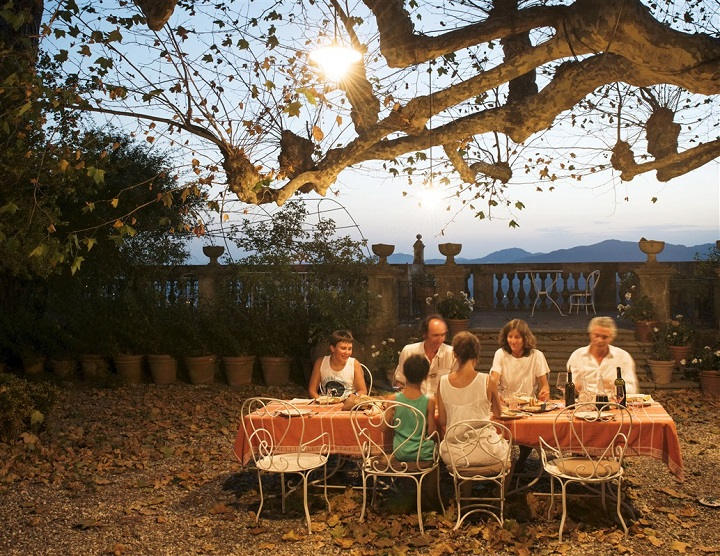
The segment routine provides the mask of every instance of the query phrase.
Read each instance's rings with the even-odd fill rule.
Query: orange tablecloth
[[[291,430],[284,441],[287,446],[279,446],[275,448],[279,453],[284,450],[293,451],[297,448],[301,426],[293,427],[294,423],[300,425],[300,419],[304,419],[305,427],[305,438],[315,438],[325,432],[329,434],[330,453],[354,456],[360,456],[360,450],[350,420],[350,411],[342,411],[342,404],[324,405],[313,405],[295,404],[299,409],[310,409],[313,413],[299,417],[291,417]],[[239,461],[245,466],[253,458],[245,435],[242,423],[240,423],[234,446],[234,452]],[[289,418],[284,416],[261,415],[254,413],[244,417],[254,420],[268,428],[273,419],[284,420]],[[371,427],[370,431],[379,436],[373,440],[381,444],[392,445],[392,431],[388,430],[380,432]],[[297,434],[292,434],[293,429],[297,429]]]
[[[663,461],[679,480],[684,479],[682,457],[675,422],[660,404],[654,403],[650,406],[630,408],[633,421],[626,456],[649,456]],[[314,438],[325,432],[329,433],[330,453],[359,456],[360,452],[351,424],[349,411],[342,411],[342,404],[323,406],[298,404],[297,408],[312,409],[312,414],[290,418],[299,424],[299,419],[305,419],[305,438]],[[553,434],[553,422],[559,410],[512,420],[498,420],[512,431],[513,443],[536,447],[540,436],[552,444]],[[606,446],[609,441],[609,435],[617,429],[617,425],[613,428],[613,422],[589,422],[581,424],[583,442],[592,449]],[[240,423],[234,446],[234,454],[244,466],[252,457],[243,428]],[[264,420],[267,426],[272,419],[287,419],[289,417],[251,414],[245,418]],[[392,444],[392,431],[384,431],[384,438],[376,438],[377,443]],[[287,451],[297,448],[297,437],[287,436]],[[572,449],[572,440],[568,435],[566,448]],[[284,450],[281,445],[278,450]]]
[[[671,417],[660,404],[654,403],[648,406],[630,408],[632,419],[632,427],[625,456],[649,456],[663,461],[671,472],[682,482],[684,476],[682,458],[679,440],[675,424]],[[536,447],[538,443],[538,437],[542,436],[548,443],[553,444],[553,423],[560,410],[553,411],[513,420],[498,420],[511,431],[514,443]],[[583,442],[592,454],[592,448],[604,448],[617,430],[617,425],[614,421],[582,422],[576,429],[580,434]],[[568,449],[573,449],[573,438],[568,434],[564,436],[566,444],[562,447]]]

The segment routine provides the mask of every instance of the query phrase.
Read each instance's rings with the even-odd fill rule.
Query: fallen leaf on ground
[[[661,546],[663,543],[663,541],[657,537],[650,535],[649,535],[645,538],[652,544],[657,547]]]
[[[688,543],[683,543],[685,542],[675,540],[671,544],[671,548],[681,553],[685,553],[686,549],[690,546]]]
[[[672,497],[682,499],[686,499],[691,497],[674,489],[667,487],[663,487],[655,489]]]
[[[299,535],[295,530],[291,530],[286,533],[282,536],[282,539],[288,541],[298,541],[303,539],[303,536]]]

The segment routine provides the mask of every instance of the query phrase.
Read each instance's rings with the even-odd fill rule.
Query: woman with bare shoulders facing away
[[[480,353],[480,342],[471,332],[464,331],[455,335],[452,345],[454,354],[459,367],[447,375],[441,377],[437,395],[438,417],[437,422],[438,428],[447,429],[457,422],[472,419],[490,420],[491,414],[499,418],[501,409],[496,387],[487,374],[476,372],[475,365]],[[483,437],[471,452],[465,447],[468,439],[451,438],[446,435],[440,446],[440,455],[447,466],[452,464],[450,452],[453,452],[453,459],[459,468],[458,461],[464,467],[494,464],[509,457],[510,446],[507,441],[500,437],[493,427],[489,427],[482,432]]]

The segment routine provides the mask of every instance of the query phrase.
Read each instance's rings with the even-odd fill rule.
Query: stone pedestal
[[[385,264],[368,267],[368,308],[369,312],[368,331],[373,341],[385,338],[393,334],[398,324],[398,282],[404,270]]]
[[[677,272],[674,268],[655,262],[649,262],[634,270],[639,280],[641,289],[650,300],[653,306],[657,320],[662,322],[670,319],[670,280]]]
[[[436,286],[435,290],[443,298],[448,291],[456,292],[466,291],[467,280],[470,273],[465,267],[458,265],[454,264],[433,267],[432,270],[435,278]]]

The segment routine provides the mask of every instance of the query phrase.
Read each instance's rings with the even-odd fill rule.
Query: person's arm
[[[394,384],[390,386],[397,386],[404,387],[406,383],[405,375],[403,371],[404,363],[408,356],[407,345],[401,351],[399,357],[398,364],[395,371],[394,376]]]
[[[427,424],[427,430],[426,434],[430,435],[436,430],[435,417],[435,401],[432,397],[428,401],[426,418]]]
[[[548,376],[549,375],[545,374],[538,377],[539,389],[537,397],[541,401],[548,401],[550,398],[550,390],[548,380]]]
[[[367,385],[366,385],[362,368],[357,358],[354,362],[354,376],[353,387],[357,395],[367,395]]]
[[[488,380],[486,388],[486,394],[489,400],[490,400],[492,415],[497,418],[500,417],[502,409],[496,385],[492,381]]]
[[[538,385],[538,392],[537,396],[540,401],[548,401],[550,396],[550,389],[548,381],[548,378],[550,370],[545,357],[543,353],[538,350],[534,350],[534,370],[533,368],[534,377]]]
[[[318,390],[321,376],[320,369],[323,357],[319,357],[314,363],[312,373],[310,378],[308,387],[308,391],[311,397],[315,399],[319,396]]]
[[[630,354],[626,352],[627,356],[623,358],[623,363],[621,364],[622,376],[626,384],[626,393],[631,394],[639,393],[639,387],[634,360]]]
[[[446,427],[446,421],[447,417],[443,401],[441,395],[441,389],[439,386],[436,395],[435,401],[437,408],[437,417],[435,425],[438,432],[440,438],[442,439],[444,431]]]

